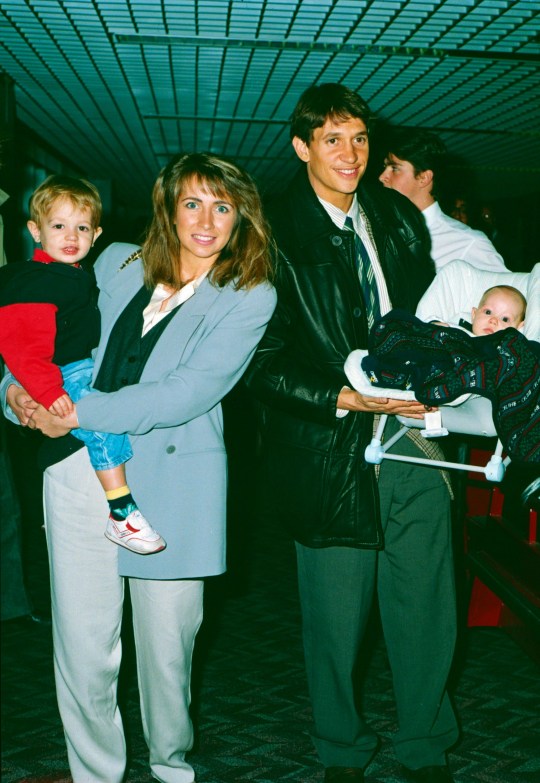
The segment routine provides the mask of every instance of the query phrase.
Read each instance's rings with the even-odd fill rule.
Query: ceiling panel
[[[125,203],[146,203],[155,174],[170,156],[181,150],[210,150],[235,157],[251,171],[265,190],[284,182],[296,164],[288,139],[288,119],[301,91],[314,82],[339,81],[358,91],[386,123],[437,129],[452,152],[478,173],[477,180],[489,191],[497,181],[502,191],[514,195],[537,191],[540,172],[540,16],[538,0],[387,0],[383,1],[351,0],[2,0],[0,7],[0,68],[14,81],[18,117],[91,178],[112,181],[114,194]]]

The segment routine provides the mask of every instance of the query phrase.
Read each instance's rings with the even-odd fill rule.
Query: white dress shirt
[[[422,211],[431,237],[431,254],[438,272],[446,264],[455,260],[464,260],[474,267],[491,271],[508,271],[505,266],[504,260],[484,233],[458,221],[443,213],[438,203],[434,203]]]
[[[384,315],[391,309],[391,305],[386,283],[379,260],[370,225],[357,199],[355,197],[347,214],[324,199],[318,199],[333,222],[339,229],[343,230],[346,218],[351,217],[355,231],[362,241],[367,251],[373,270],[379,297],[380,315]]]

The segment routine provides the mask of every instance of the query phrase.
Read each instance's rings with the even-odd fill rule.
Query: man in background
[[[476,268],[500,272],[508,271],[502,257],[485,234],[445,214],[441,209],[437,200],[441,186],[441,177],[447,156],[447,151],[441,139],[434,133],[420,129],[398,128],[391,134],[386,146],[384,169],[379,178],[383,185],[399,192],[411,200],[422,213],[431,237],[431,252],[437,271],[448,262],[458,259],[464,260]]]

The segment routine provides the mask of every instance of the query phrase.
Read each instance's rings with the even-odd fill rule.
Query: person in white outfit
[[[122,783],[126,769],[126,744],[117,698],[124,577],[129,577],[142,716],[152,777],[162,783],[192,783],[196,774],[185,757],[193,743],[193,728],[189,713],[192,652],[202,618],[204,577],[225,571],[226,458],[221,401],[243,374],[273,312],[277,295],[268,280],[271,272],[269,234],[256,188],[250,177],[234,164],[209,154],[178,155],[161,171],[153,190],[154,217],[142,248],[118,242],[108,247],[95,264],[103,333],[95,356],[94,391],[76,403],[74,411],[64,418],[51,415],[7,375],[0,390],[20,422],[69,445],[71,427],[129,434],[133,451],[126,473],[144,512],[160,519],[169,546],[149,559],[108,544],[99,521],[107,503],[84,448],[71,449],[44,471],[45,521],[50,562],[55,673],[58,703],[66,737],[69,763],[74,783]]]
[[[398,191],[407,197],[421,210],[431,237],[431,254],[438,272],[447,263],[460,259],[479,269],[501,272],[507,270],[503,259],[485,234],[445,214],[437,201],[440,186],[439,177],[447,156],[447,151],[441,139],[434,133],[420,129],[395,129],[387,142],[383,173],[378,178],[384,186]]]

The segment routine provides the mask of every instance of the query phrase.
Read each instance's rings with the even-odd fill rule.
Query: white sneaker
[[[109,540],[138,554],[149,554],[156,553],[166,548],[166,541],[152,527],[138,509],[136,507],[122,520],[118,520],[109,515],[105,535]]]

